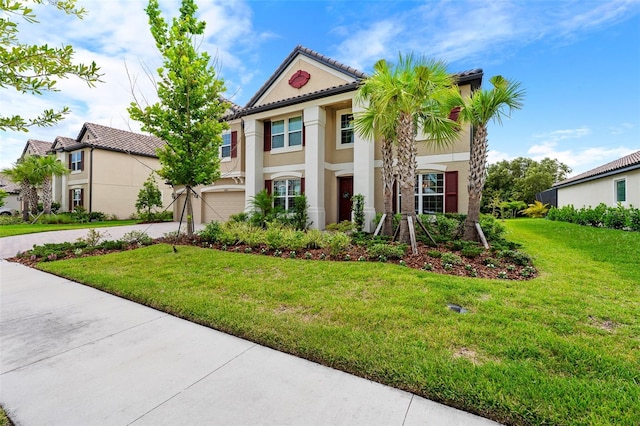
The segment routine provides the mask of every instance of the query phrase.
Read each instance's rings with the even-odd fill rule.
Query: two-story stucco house
[[[58,159],[68,166],[70,173],[60,177],[54,177],[53,188],[53,199],[61,204],[63,211],[71,211],[80,206],[91,212],[99,212],[125,219],[136,212],[135,205],[139,191],[150,174],[161,167],[155,150],[164,145],[163,141],[155,137],[126,131],[92,123],[85,123],[76,138],[57,137],[50,149]],[[172,189],[158,178],[155,178],[163,195],[163,205],[168,206],[172,200]]]
[[[374,214],[383,210],[381,183],[381,158],[379,141],[366,140],[353,131],[353,116],[361,107],[354,100],[357,88],[366,75],[360,71],[298,45],[243,108],[234,108],[228,119],[230,127],[221,150],[221,178],[210,186],[195,188],[199,196],[194,203],[194,218],[196,222],[224,221],[232,214],[251,209],[251,199],[264,188],[274,196],[274,203],[288,210],[295,195],[304,193],[307,198],[312,227],[323,229],[327,224],[351,219],[351,195],[362,194],[365,199],[366,226],[369,231]],[[434,148],[420,134],[417,160],[416,209],[420,212],[467,212],[467,187],[471,137],[470,126],[461,128],[457,142],[445,148]],[[481,69],[457,74],[457,82],[464,94],[481,86],[482,74]],[[178,202],[174,213],[179,217],[182,207]]]

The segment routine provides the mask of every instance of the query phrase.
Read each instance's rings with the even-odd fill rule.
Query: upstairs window
[[[273,121],[270,124],[270,149],[278,149],[301,146],[303,145],[303,129],[302,116]]]
[[[274,207],[279,207],[286,211],[294,207],[294,197],[302,194],[302,190],[301,179],[287,179],[283,180],[277,180],[273,181],[273,189],[272,194],[274,202]]]
[[[69,160],[69,169],[72,171],[79,171],[83,170],[83,151],[75,151],[70,153]]]
[[[221,148],[220,155],[222,159],[231,158],[231,134],[230,132],[228,133],[224,133],[222,136],[222,144]]]
[[[354,142],[354,128],[353,126],[354,120],[352,112],[347,114],[340,114],[340,145],[351,144]]]

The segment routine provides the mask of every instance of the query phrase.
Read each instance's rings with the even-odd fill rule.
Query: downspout
[[[92,206],[93,186],[92,188],[93,180],[93,155],[94,147],[95,146],[91,145],[90,153],[90,157],[89,182],[89,207],[88,212],[91,213],[92,211]]]

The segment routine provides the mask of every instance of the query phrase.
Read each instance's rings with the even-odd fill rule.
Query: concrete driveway
[[[0,261],[0,402],[16,425],[252,425],[256,424],[275,425],[490,425],[494,422],[385,386],[194,324],[80,284],[17,264]],[[7,250],[10,256],[46,239],[52,242],[54,234],[22,237],[22,245],[29,238],[29,246],[25,248],[14,240]],[[62,231],[55,234],[55,242],[86,235],[86,231]],[[113,238],[128,230],[121,227],[108,229]],[[173,231],[169,225],[166,230],[156,227],[151,233]],[[4,237],[0,242],[5,257]]]

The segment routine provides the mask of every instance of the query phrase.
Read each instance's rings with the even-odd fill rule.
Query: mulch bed
[[[459,251],[453,251],[444,246],[433,247],[418,243],[418,255],[413,255],[410,248],[402,259],[388,259],[384,262],[421,270],[427,270],[434,273],[458,276],[494,279],[519,280],[527,280],[537,276],[537,270],[531,266],[524,266],[518,265],[505,259],[499,259],[490,251],[486,251],[473,258],[463,257]],[[154,244],[160,243],[173,244],[178,251],[180,245],[189,245],[231,252],[304,260],[333,261],[357,261],[380,262],[376,259],[370,259],[365,247],[354,245],[350,246],[349,250],[338,256],[331,256],[329,249],[306,249],[295,252],[287,250],[273,250],[265,248],[254,248],[241,244],[228,247],[220,244],[210,244],[203,242],[197,237],[189,238],[182,236],[177,239],[173,238],[160,238],[153,241]],[[111,250],[97,249],[89,253],[83,253],[78,256],[72,250],[57,256],[55,260],[67,259],[100,255],[139,248],[135,243],[121,250]],[[443,253],[454,253],[462,258],[462,265],[444,265],[441,258],[432,256],[434,250]],[[42,261],[50,261],[43,258],[36,258],[27,251],[23,255],[11,258],[6,260],[20,263],[32,267]],[[492,266],[487,264],[487,259],[496,261]]]

